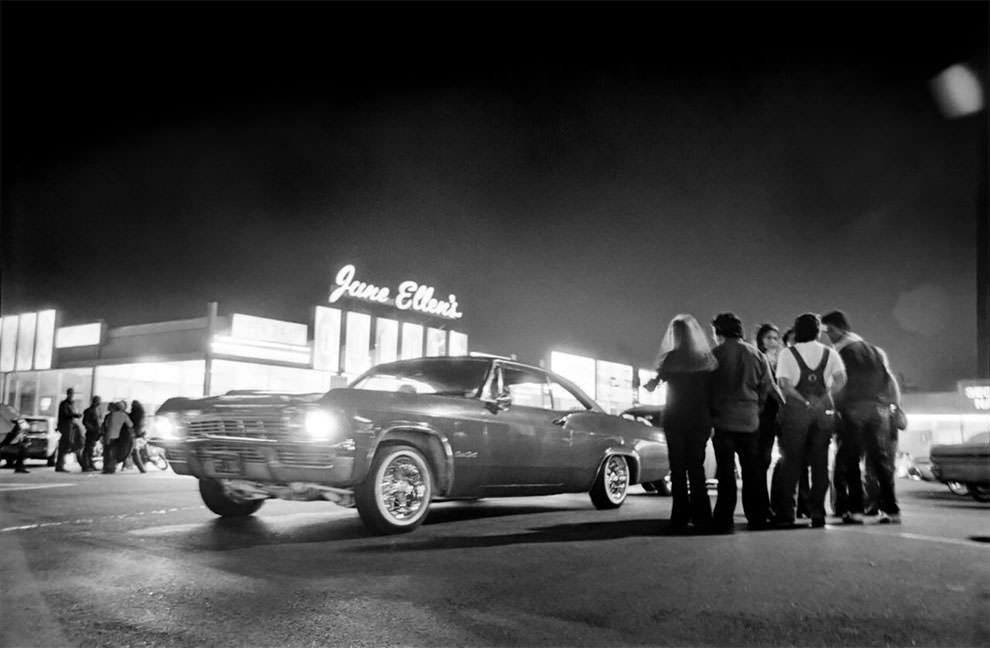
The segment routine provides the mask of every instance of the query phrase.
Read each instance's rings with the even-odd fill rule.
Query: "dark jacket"
[[[772,373],[766,358],[756,347],[737,338],[728,338],[713,351],[719,366],[712,375],[710,392],[713,423],[716,430],[743,432],[755,432],[759,426],[759,414],[771,390]]]
[[[100,437],[100,419],[98,407],[92,407],[92,406],[84,410],[82,420],[88,438]]]
[[[67,398],[60,402],[58,411],[57,424],[56,428],[58,432],[65,434],[73,432],[73,419],[80,418],[80,414],[76,412],[71,401]]]
[[[843,346],[838,352],[846,368],[847,382],[840,394],[840,407],[860,403],[890,403],[887,371],[879,352],[874,346],[862,340],[858,340]]]

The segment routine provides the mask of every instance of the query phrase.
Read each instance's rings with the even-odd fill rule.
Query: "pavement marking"
[[[897,533],[891,534],[905,539],[939,543],[960,546],[988,548],[990,545],[966,539],[950,538],[924,535],[906,532]],[[848,525],[828,525],[835,530],[863,533],[876,536],[880,534],[870,532],[870,527],[875,525],[854,526]]]
[[[41,484],[35,485],[13,484],[0,484],[0,492],[4,492],[30,490],[55,488],[75,486],[77,485],[74,483],[61,483],[57,484]]]
[[[103,516],[99,518],[86,518],[53,522],[48,522],[16,526],[0,528],[0,533],[3,533],[69,525],[88,524],[104,520],[125,519],[135,518],[142,516],[163,515],[174,512],[203,509],[206,506],[200,505],[195,506],[183,507],[176,507],[165,509],[158,509],[150,511]]]

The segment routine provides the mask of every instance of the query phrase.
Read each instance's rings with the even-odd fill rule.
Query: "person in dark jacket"
[[[136,439],[144,435],[143,427],[145,415],[144,409],[139,401],[133,399],[128,416],[133,426],[122,428],[119,441],[120,447],[118,460],[122,465],[121,470],[133,464],[142,473],[147,472],[136,443]]]
[[[100,426],[101,422],[101,398],[98,396],[93,396],[90,407],[84,410],[82,418],[83,425],[85,429],[85,437],[84,446],[80,460],[81,467],[84,472],[91,472],[96,470],[93,457],[95,446],[99,442],[101,434]]]
[[[859,461],[865,459],[878,483],[879,523],[900,523],[900,512],[894,490],[896,431],[891,419],[891,405],[900,405],[900,388],[890,369],[888,359],[883,350],[870,344],[852,331],[847,316],[841,311],[832,311],[823,317],[827,335],[835,346],[846,368],[848,381],[835,399],[844,424],[839,439],[835,468],[837,481],[847,489],[847,499],[844,503],[843,523],[861,523],[864,510],[864,490]]]
[[[704,463],[706,446],[711,434],[708,387],[710,373],[715,369],[717,364],[711,351],[709,342],[697,320],[689,314],[679,314],[669,324],[658,355],[656,376],[645,384],[644,388],[652,392],[662,380],[668,385],[663,420],[663,427],[667,442],[671,472],[672,508],[669,528],[673,531],[684,531],[691,525],[698,531],[707,531],[710,525],[711,507],[707,491]]]
[[[800,474],[805,464],[811,468],[811,487],[808,500],[808,508],[813,528],[825,527],[825,499],[828,489],[828,448],[835,425],[832,391],[841,389],[846,379],[845,369],[839,355],[832,349],[820,343],[821,321],[815,313],[805,313],[797,318],[794,325],[795,343],[780,353],[776,373],[778,382],[786,400],[782,409],[779,442],[781,457],[774,472],[771,493],[776,525],[793,526],[795,517],[795,492]]]
[[[743,341],[743,324],[734,313],[719,313],[712,322],[718,343],[713,352],[719,367],[712,375],[710,393],[714,432],[713,442],[717,466],[718,494],[713,514],[712,532],[717,533],[731,533],[734,528],[733,517],[737,502],[737,491],[735,475],[736,458],[738,454],[741,471],[743,507],[750,528],[764,528],[768,525],[769,499],[759,448],[759,414],[770,394],[774,390],[773,375],[766,357],[755,347]]]
[[[81,414],[76,411],[74,404],[74,389],[69,387],[66,391],[66,399],[59,403],[56,428],[60,435],[55,470],[59,472],[66,472],[64,465],[66,454],[76,451],[76,419],[81,418]]]

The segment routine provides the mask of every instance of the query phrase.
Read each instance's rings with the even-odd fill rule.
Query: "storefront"
[[[902,405],[908,419],[908,428],[899,434],[899,451],[907,454],[921,467],[927,466],[931,445],[966,443],[981,434],[990,435],[990,380],[965,380],[958,382],[956,391],[946,392],[905,393],[902,397]]]
[[[632,365],[594,358],[589,356],[554,350],[549,353],[549,366],[550,370],[570,380],[599,403],[606,412],[617,414],[635,405],[663,405],[666,399],[666,387],[663,383],[652,393],[641,387],[654,377],[655,371],[636,367]]]
[[[437,300],[435,288],[412,281],[401,281],[396,291],[357,281],[355,267],[347,264],[335,274],[327,305],[314,305],[306,322],[285,321],[242,313],[220,314],[219,303],[208,303],[204,317],[115,327],[99,322],[64,325],[57,310],[0,315],[0,400],[27,415],[54,416],[67,388],[74,388],[77,407],[86,407],[95,393],[105,401],[138,400],[151,411],[173,396],[198,397],[236,390],[264,390],[302,393],[319,392],[343,385],[376,363],[415,357],[468,354],[468,335],[455,327],[461,316],[455,294]]]

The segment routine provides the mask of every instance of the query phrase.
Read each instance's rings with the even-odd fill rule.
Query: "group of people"
[[[74,406],[74,390],[70,387],[66,392],[66,399],[59,404],[57,420],[57,429],[60,434],[55,470],[59,472],[66,472],[65,459],[67,454],[75,452],[83,472],[93,472],[97,470],[94,461],[94,455],[97,444],[102,444],[103,473],[115,473],[119,463],[122,468],[134,466],[142,473],[147,472],[136,439],[144,437],[145,411],[140,402],[134,399],[128,412],[125,400],[110,402],[104,414],[102,399],[98,396],[93,396],[90,406],[80,414]],[[81,418],[83,434],[79,434],[77,419]]]
[[[656,376],[643,386],[652,392],[662,380],[668,387],[663,422],[669,453],[673,502],[670,523],[671,530],[732,534],[737,500],[736,457],[741,473],[743,511],[750,529],[798,527],[799,497],[814,529],[826,526],[825,500],[829,487],[828,450],[834,434],[837,449],[832,480],[835,514],[846,524],[862,524],[866,503],[861,465],[864,461],[877,486],[878,523],[900,523],[900,514],[894,490],[897,427],[894,416],[900,404],[900,391],[885,353],[852,331],[848,318],[841,310],[823,315],[803,313],[783,336],[773,323],[760,325],[753,345],[743,340],[743,322],[733,313],[719,313],[711,323],[717,344],[713,347],[698,321],[689,314],[676,315],[670,323],[660,347]],[[707,493],[704,463],[708,439],[714,446],[718,487],[714,510]],[[780,455],[767,488],[775,441]],[[818,341],[824,331],[831,345]]]

